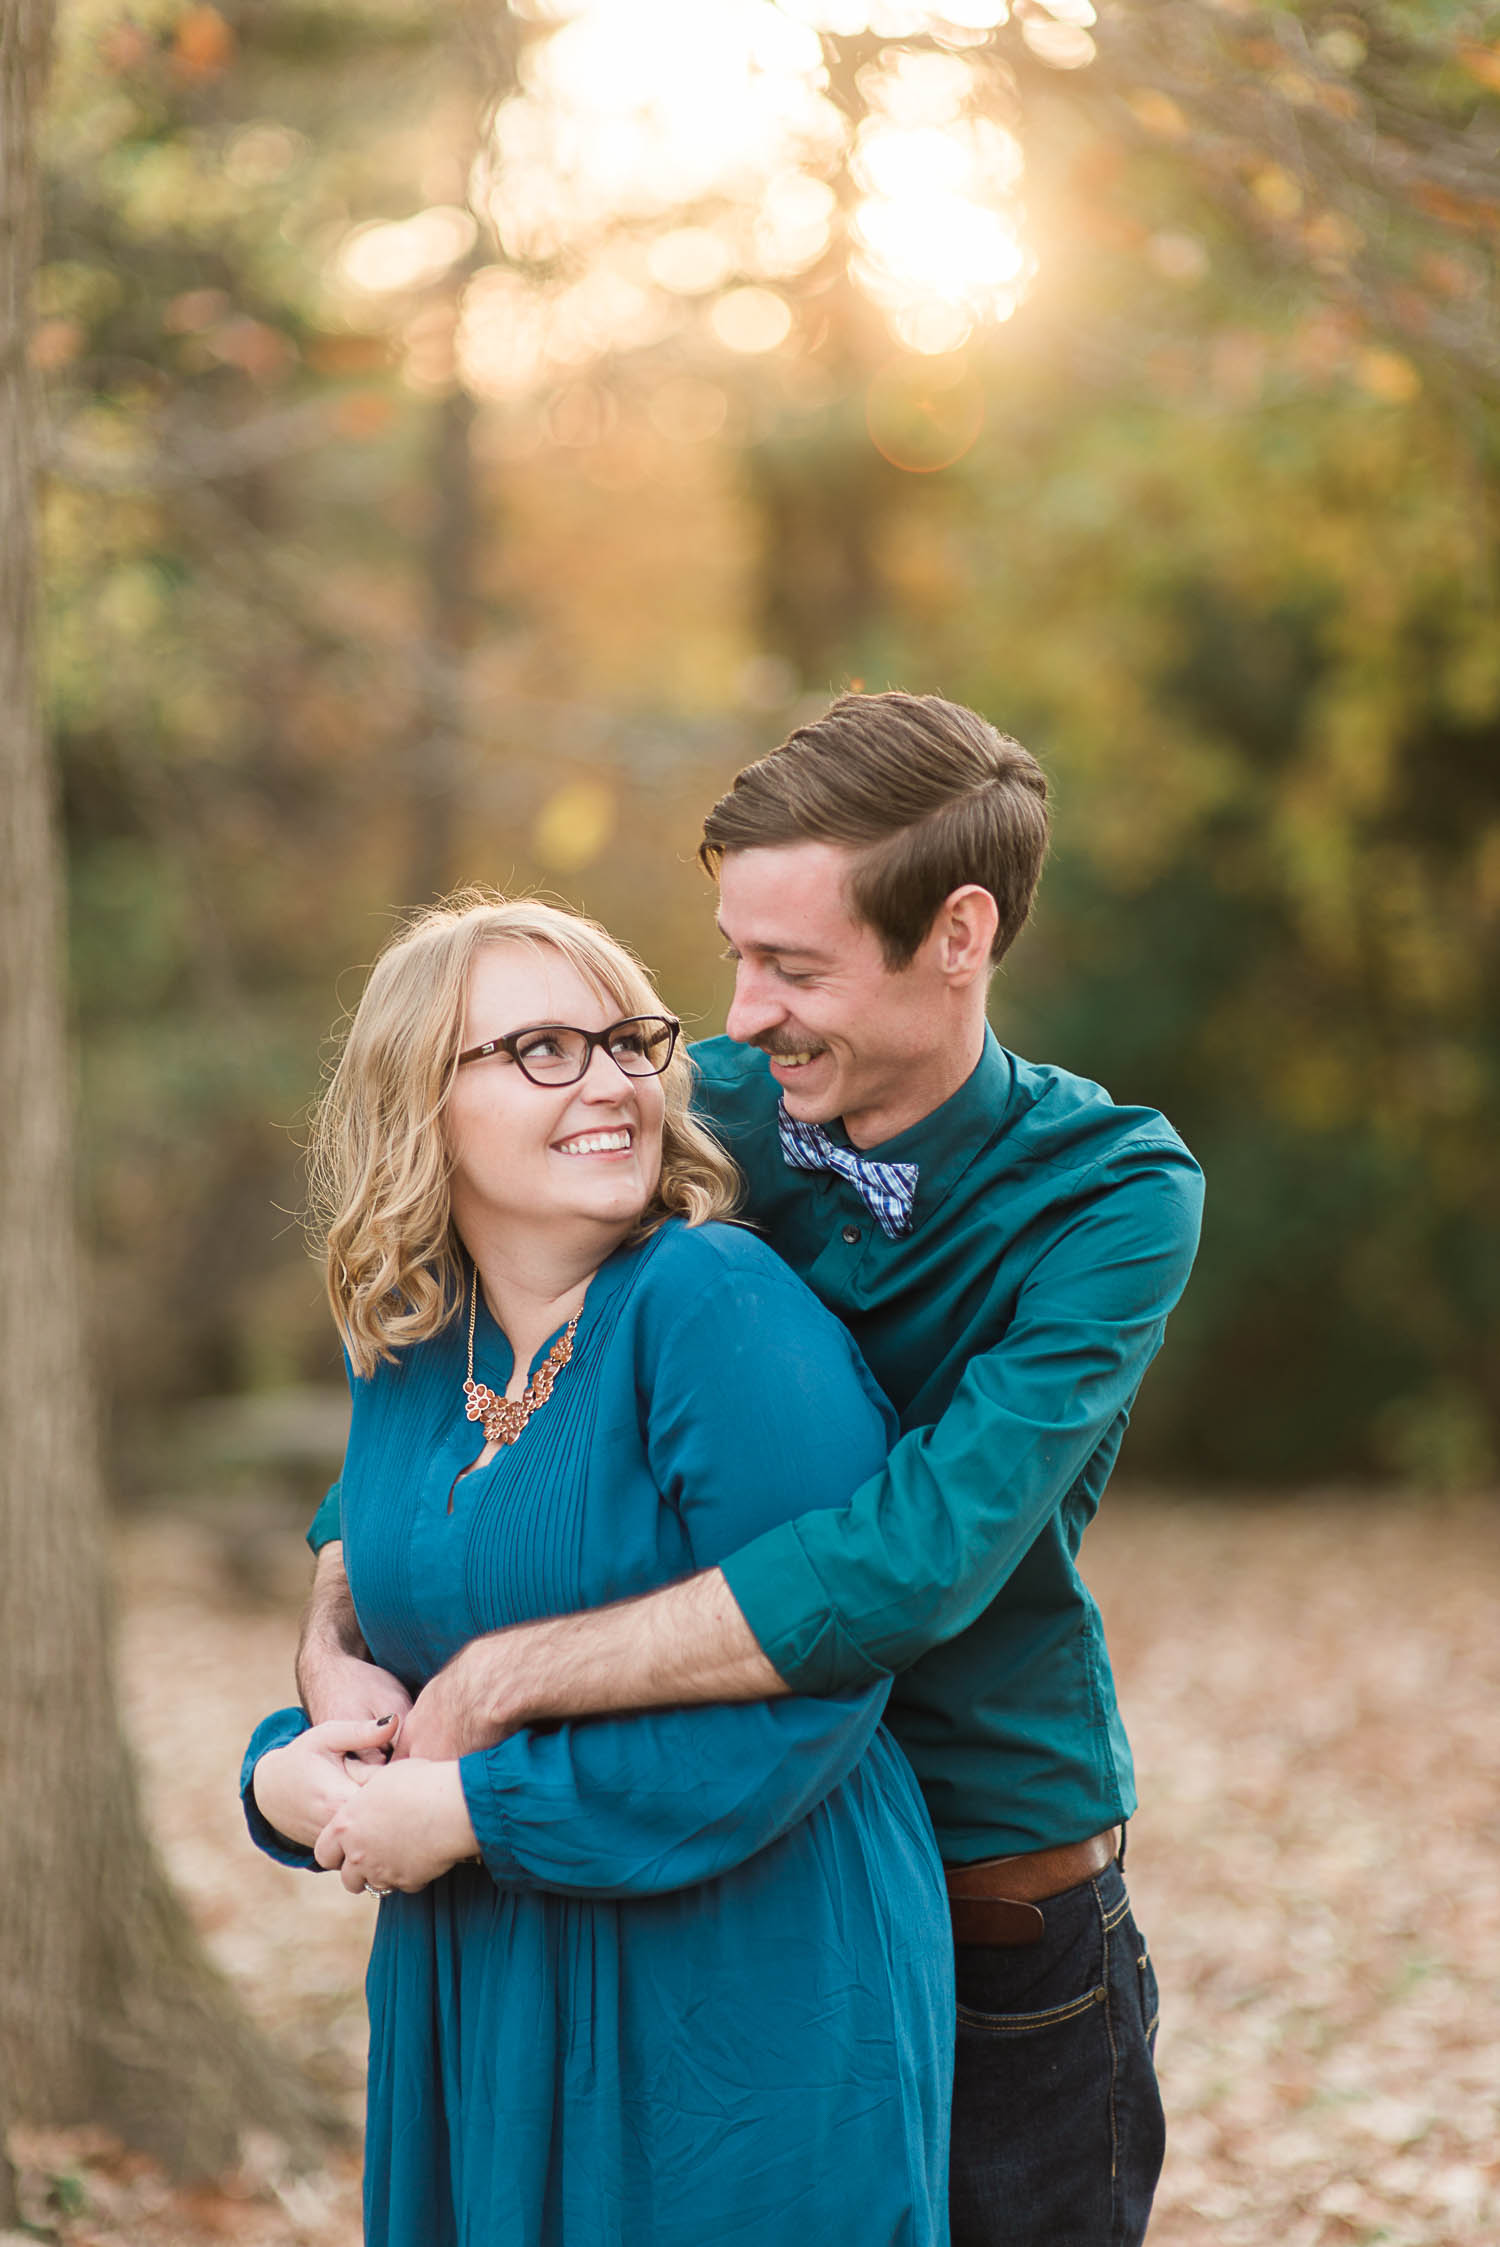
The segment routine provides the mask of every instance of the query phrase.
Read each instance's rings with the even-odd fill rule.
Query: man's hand
[[[295,1671],[301,1702],[315,1726],[333,1720],[372,1720],[392,1713],[399,1722],[387,1746],[399,1735],[400,1723],[411,1706],[411,1697],[399,1680],[370,1660],[358,1625],[344,1570],[341,1543],[334,1541],[320,1552],[313,1586],[303,1620]],[[383,1762],[383,1750],[370,1750],[363,1760]]]
[[[261,1814],[288,1841],[311,1847],[329,1822],[374,1771],[366,1756],[379,1762],[393,1735],[395,1717],[388,1714],[382,1722],[334,1722],[317,1725],[282,1748],[270,1750],[258,1760],[252,1778],[252,1795]]]
[[[315,1842],[316,1860],[327,1869],[338,1868],[344,1886],[351,1891],[398,1889],[408,1893],[421,1889],[459,1862],[479,1855],[456,1762],[413,1761],[371,1772],[334,1814]]]
[[[445,1761],[497,1744],[527,1721],[517,1668],[517,1655],[522,1655],[531,1630],[523,1628],[489,1634],[466,1645],[423,1688],[404,1719],[393,1756]]]

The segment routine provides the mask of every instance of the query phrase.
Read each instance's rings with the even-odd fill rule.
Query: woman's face
[[[594,1048],[584,1077],[569,1086],[537,1085],[502,1051],[466,1063],[457,1070],[447,1111],[447,1131],[455,1165],[452,1183],[453,1213],[461,1234],[474,1222],[521,1221],[528,1227],[585,1218],[627,1231],[656,1190],[660,1174],[665,1100],[660,1077],[630,1078],[602,1049]],[[536,1025],[561,1024],[588,1030],[604,1030],[628,1012],[597,992],[557,951],[503,940],[482,947],[470,971],[460,1051]]]

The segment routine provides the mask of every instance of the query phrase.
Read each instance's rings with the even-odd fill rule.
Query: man
[[[475,1641],[428,1686],[405,1717],[400,1753],[448,1757],[533,1721],[688,1701],[829,1692],[896,1672],[888,1719],[921,1780],[949,1875],[960,2000],[952,2153],[953,2247],[1103,2247],[1143,2237],[1164,2142],[1154,2069],[1155,1983],[1118,1868],[1135,1789],[1098,1615],[1074,1562],[1118,1451],[1131,1403],[1192,1264],[1202,1197],[1197,1166],[1154,1111],[1117,1108],[1096,1085],[1008,1054],[987,1029],[987,981],[1027,918],[1046,846],[1045,780],[1029,754],[972,712],[929,696],[848,696],[740,776],[706,819],[701,857],[720,882],[720,924],[737,971],[727,1037],[699,1046],[703,1110],[746,1173],[748,1218],[850,1328],[902,1419],[887,1466],[841,1509],[806,1514],[682,1585],[599,1612],[545,1621]],[[299,1665],[303,1696],[314,1718],[405,1706],[400,1686],[367,1666],[342,1575],[333,1493],[312,1534],[326,1537]],[[766,1443],[776,1442],[776,1398],[766,1396]]]

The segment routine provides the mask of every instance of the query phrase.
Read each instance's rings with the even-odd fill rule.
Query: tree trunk
[[[7,2154],[8,2119],[4,2104],[0,2101],[0,2235],[15,2226],[19,2219],[15,2175]]]
[[[71,1196],[70,1083],[63,1022],[60,858],[53,784],[38,711],[34,665],[37,403],[26,357],[39,226],[35,134],[50,41],[51,0],[0,0],[0,1038],[0,1232],[6,1281],[0,1293],[0,2038],[0,2111],[10,2120],[102,2122],[181,2169],[213,2172],[233,2160],[245,2125],[271,2130],[302,2153],[319,2118],[287,2067],[271,2053],[205,1955],[159,1864],[142,1822],[133,1768],[119,1730],[111,1681],[104,1505],[91,1386],[83,1365],[78,1261]],[[225,1741],[226,1784],[236,1745]]]

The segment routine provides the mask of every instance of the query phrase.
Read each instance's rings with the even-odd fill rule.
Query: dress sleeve
[[[891,1674],[966,1628],[989,1604],[1136,1393],[1191,1269],[1202,1212],[1202,1176],[1185,1149],[1135,1149],[1128,1166],[1101,1170],[1029,1274],[1002,1342],[972,1359],[938,1422],[906,1434],[843,1506],[774,1527],[724,1563],[729,1587],[768,1659],[795,1690],[819,1694]]]
[[[786,1832],[847,1777],[874,1738],[889,1686],[883,1679],[873,1688],[741,1705],[714,1705],[529,1728],[460,1762],[465,1795],[484,1863],[501,1885],[620,1898],[683,1887],[723,1874]],[[845,1333],[805,1289],[768,1259],[736,1264],[672,1308],[670,1324],[658,1312],[642,1318],[640,1366],[649,1462],[659,1490],[685,1523],[695,1565],[709,1566],[754,1534],[815,1506],[838,1506],[883,1457],[892,1421]]]
[[[272,1750],[288,1744],[309,1729],[309,1718],[300,1707],[289,1707],[272,1713],[261,1721],[252,1736],[242,1764],[240,1780],[241,1801],[252,1841],[276,1861],[299,1869],[320,1870],[311,1848],[291,1841],[270,1824],[257,1805],[253,1791],[253,1776],[258,1761]]]

